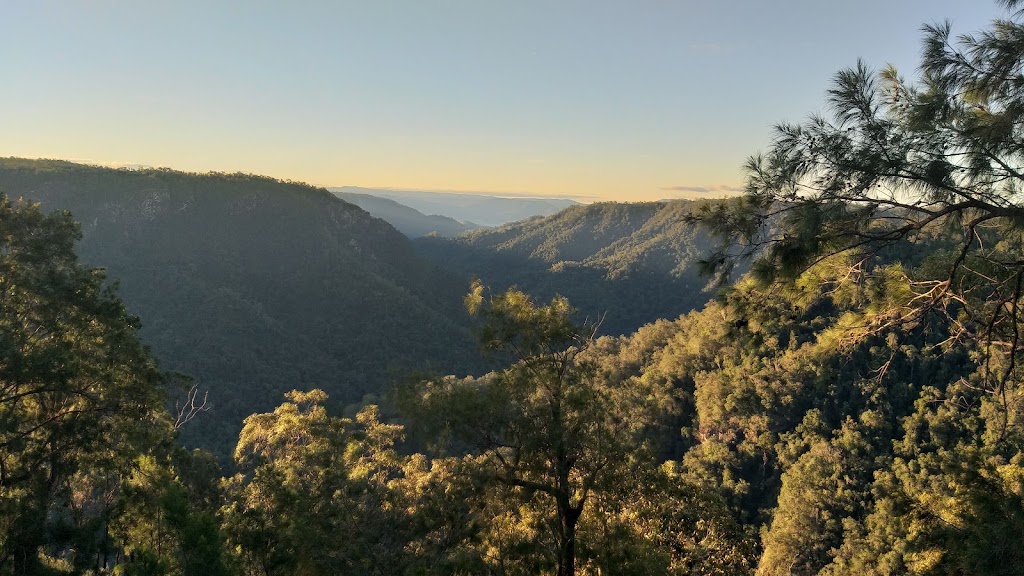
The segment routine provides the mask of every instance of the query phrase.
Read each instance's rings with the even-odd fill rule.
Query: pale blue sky
[[[831,75],[862,58],[877,69],[891,62],[911,77],[917,64],[921,24],[950,18],[959,32],[975,31],[1003,12],[988,0],[910,0],[562,1],[408,0],[324,1],[77,1],[0,0],[0,69],[5,80],[0,96],[0,156],[56,157],[100,163],[132,163],[192,170],[244,171],[324,185],[476,190],[635,199],[672,197],[671,187],[729,187],[742,185],[741,163],[768,143],[771,125],[819,111]]]

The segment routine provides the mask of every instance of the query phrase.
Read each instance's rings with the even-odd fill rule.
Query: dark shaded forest
[[[481,367],[460,301],[467,283],[418,259],[407,239],[390,226],[321,189],[249,175],[197,175],[165,170],[116,170],[67,163],[0,159],[0,191],[40,203],[44,211],[68,210],[81,224],[82,239],[77,248],[84,263],[104,267],[133,314],[143,319],[141,337],[167,369],[194,376],[208,396],[210,410],[185,433],[187,442],[228,457],[245,416],[270,409],[292,388],[322,388],[341,406],[360,403],[365,395],[376,395],[410,371],[467,372]]]

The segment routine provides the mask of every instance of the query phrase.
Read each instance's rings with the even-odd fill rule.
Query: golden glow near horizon
[[[507,196],[561,197],[585,202],[600,201],[644,201],[679,198],[721,197],[737,193],[740,188],[739,177],[732,184],[714,180],[694,185],[662,186],[660,181],[649,179],[646,183],[626,167],[607,166],[596,168],[577,167],[566,171],[555,169],[524,171],[515,167],[499,166],[493,173],[479,167],[441,169],[434,171],[418,162],[400,169],[346,163],[343,170],[326,166],[314,166],[307,157],[291,162],[281,160],[262,162],[243,159],[231,164],[219,165],[193,158],[186,158],[176,163],[124,156],[114,159],[76,156],[73,152],[69,154],[35,153],[22,155],[0,146],[0,156],[58,159],[85,164],[113,167],[158,167],[189,172],[245,172],[286,180],[295,180],[322,187],[352,186],[366,188],[473,193]],[[499,175],[506,172],[512,173],[513,177],[503,178]]]

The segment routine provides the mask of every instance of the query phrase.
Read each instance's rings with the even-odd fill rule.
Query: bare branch
[[[179,429],[192,420],[201,413],[209,410],[208,401],[208,391],[204,391],[201,401],[199,401],[198,392],[198,384],[193,384],[187,392],[185,401],[176,401],[175,404],[176,417],[174,425],[175,430]]]

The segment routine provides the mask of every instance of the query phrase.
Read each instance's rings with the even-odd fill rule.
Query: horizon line
[[[602,196],[579,194],[545,195],[540,193],[522,192],[511,192],[476,190],[456,190],[440,188],[419,188],[376,186],[363,186],[347,185],[345,186],[326,186],[328,190],[347,188],[366,190],[401,192],[414,192],[459,195],[480,195],[492,197],[507,198],[561,199],[602,199]]]

